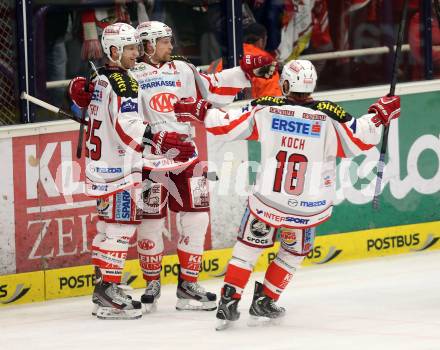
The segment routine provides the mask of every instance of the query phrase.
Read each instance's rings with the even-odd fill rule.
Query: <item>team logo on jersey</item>
[[[138,103],[130,99],[129,99],[121,103],[121,111],[122,113],[131,112],[137,112],[138,110]]]
[[[283,133],[309,137],[319,138],[321,134],[321,121],[315,121],[307,120],[296,118],[283,117],[279,115],[273,115],[271,127],[272,131]]]
[[[152,96],[150,100],[149,106],[154,110],[161,113],[166,113],[170,112],[174,110],[174,103],[178,102],[178,97],[175,95],[171,93],[160,93]]]

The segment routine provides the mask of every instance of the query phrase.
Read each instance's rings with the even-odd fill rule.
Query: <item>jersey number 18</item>
[[[303,192],[308,159],[307,157],[301,154],[294,153],[287,157],[287,151],[279,151],[276,156],[277,162],[277,168],[275,174],[273,189],[274,192],[281,192],[282,183],[284,178],[284,191],[290,195],[299,195]]]

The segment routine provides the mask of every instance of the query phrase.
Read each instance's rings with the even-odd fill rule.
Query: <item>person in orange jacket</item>
[[[264,50],[267,39],[267,31],[265,27],[258,23],[251,23],[243,29],[244,33],[243,38],[243,54],[268,56],[272,58],[274,57],[268,52]],[[279,84],[279,73],[276,71],[269,79],[254,77],[251,80],[251,98],[255,99],[264,96],[281,96],[281,92]],[[219,58],[211,63],[207,71],[209,73],[220,72],[223,68],[222,58]]]

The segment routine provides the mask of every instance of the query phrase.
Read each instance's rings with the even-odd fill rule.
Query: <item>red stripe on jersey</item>
[[[365,143],[358,138],[354,136],[351,130],[351,129],[348,128],[345,123],[343,123],[341,124],[346,133],[349,137],[352,142],[358,146],[361,150],[365,151],[370,149],[375,145],[367,144]]]
[[[256,123],[255,121],[253,128],[252,134],[247,138],[245,139],[248,140],[253,140],[258,141],[259,137],[259,135],[258,128]]]
[[[347,157],[343,149],[343,147],[340,138],[339,134],[336,129],[335,131],[337,139],[337,157],[344,158],[346,158]]]
[[[200,76],[208,81],[209,85],[209,91],[215,94],[219,95],[234,96],[242,90],[242,88],[226,87],[220,87],[214,86],[211,82],[211,78],[208,76],[200,72]]]
[[[206,128],[207,131],[215,135],[218,135],[227,134],[233,129],[245,121],[250,117],[251,112],[248,112],[244,114],[239,118],[231,122],[229,125],[212,127],[210,128]]]

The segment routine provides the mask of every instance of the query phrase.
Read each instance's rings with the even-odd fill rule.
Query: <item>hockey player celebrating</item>
[[[257,140],[261,143],[261,171],[257,177],[255,191],[250,196],[239,230],[238,237],[226,273],[216,316],[220,321],[219,329],[227,327],[230,322],[238,320],[240,314],[237,310],[238,303],[255,264],[263,249],[273,246],[275,237],[278,232],[281,243],[276,257],[267,269],[263,283],[256,282],[253,300],[250,308],[251,322],[260,319],[277,319],[285,315],[285,309],[275,303],[292,278],[294,272],[313,247],[316,226],[329,219],[332,212],[335,193],[336,157],[353,157],[379,143],[383,127],[400,116],[400,98],[396,96],[382,97],[368,109],[369,114],[356,119],[338,105],[329,101],[316,101],[310,96],[316,87],[317,75],[312,62],[303,60],[292,60],[284,66],[280,80],[284,98],[264,97],[239,110],[224,111],[210,108],[210,104],[203,100],[181,100],[175,106],[175,114],[182,122],[193,119],[203,121],[207,130],[226,142],[240,139]]]
[[[108,58],[108,64],[98,70],[87,88],[85,78],[74,78],[69,86],[69,93],[74,103],[83,108],[88,108],[88,126],[86,138],[86,191],[88,195],[97,198],[97,207],[99,219],[98,233],[92,243],[92,262],[96,265],[97,281],[93,294],[93,301],[96,306],[95,312],[98,318],[107,319],[132,319],[141,317],[141,303],[126,295],[120,286],[122,271],[127,253],[129,240],[133,235],[140,220],[138,199],[141,193],[141,174],[143,153],[146,144],[157,154],[165,154],[168,150],[175,148],[180,151],[178,159],[185,161],[194,153],[194,146],[190,143],[181,141],[189,136],[173,132],[153,133],[150,126],[145,124],[138,112],[138,83],[127,74],[128,70],[134,66],[139,53],[139,42],[134,28],[127,24],[117,23],[105,28],[101,41],[103,50]]]
[[[144,186],[144,216],[138,232],[138,250],[140,264],[147,287],[141,299],[148,311],[154,310],[157,300],[160,296],[160,273],[164,246],[162,233],[164,229],[167,206],[177,214],[176,218],[179,235],[177,250],[180,266],[178,280],[176,309],[181,310],[216,310],[216,295],[205,291],[197,282],[201,265],[205,236],[209,222],[209,206],[207,186],[200,187],[201,180],[206,181],[198,159],[198,153],[194,152],[193,156],[186,162],[168,159],[153,159],[146,162],[146,169],[143,174]],[[275,63],[269,58],[261,56],[249,56],[241,62],[241,67],[233,68],[214,75],[206,75],[199,73],[193,65],[181,59],[172,59],[172,29],[163,23],[153,21],[141,23],[137,28],[138,34],[143,43],[145,53],[140,62],[131,72],[139,83],[140,91],[140,110],[145,120],[151,123],[155,132],[173,132],[188,133],[190,123],[178,123],[174,115],[173,104],[182,98],[195,97],[204,97],[216,106],[222,106],[232,102],[235,96],[242,88],[250,86],[248,76],[271,76],[275,69]]]

